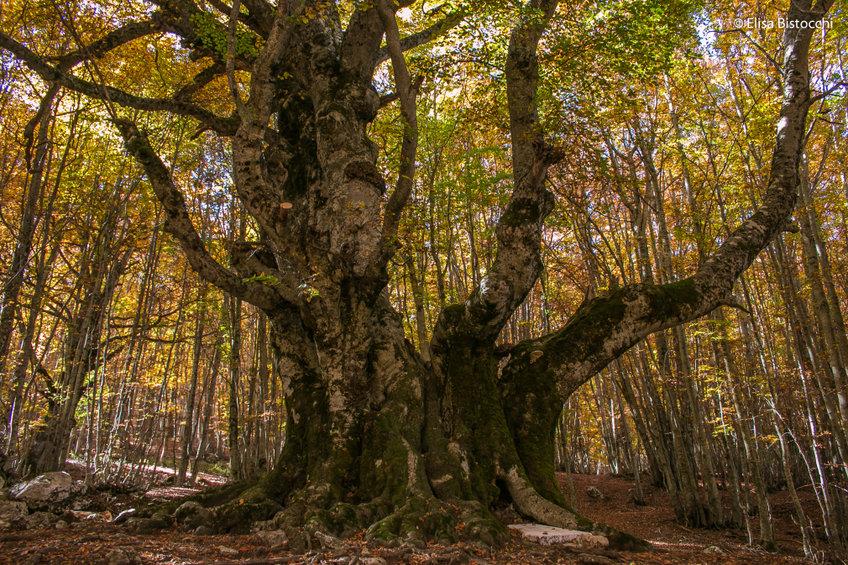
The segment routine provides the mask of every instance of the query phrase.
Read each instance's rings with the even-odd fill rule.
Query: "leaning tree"
[[[419,84],[407,68],[405,52],[444,33],[474,8],[453,12],[423,31],[402,38],[395,12],[413,1],[373,0],[342,11],[338,2],[323,0],[256,0],[210,1],[206,12],[193,0],[150,0],[149,19],[134,21],[59,57],[44,57],[4,32],[0,44],[46,81],[105,101],[131,155],[140,163],[166,215],[166,229],[178,241],[191,265],[203,279],[262,310],[271,324],[276,368],[284,380],[287,421],[284,451],[274,470],[255,483],[235,485],[207,496],[219,530],[247,529],[252,522],[269,519],[277,526],[344,534],[364,527],[372,538],[414,535],[451,539],[460,534],[486,540],[504,531],[489,510],[500,501],[510,501],[523,516],[546,524],[587,529],[597,527],[569,508],[558,488],[554,468],[554,427],[566,400],[580,386],[648,334],[696,319],[723,305],[733,305],[733,283],[788,222],[796,201],[799,162],[809,104],[808,53],[812,35],[810,23],[823,17],[833,0],[792,0],[784,37],[782,102],[768,184],[759,207],[727,237],[691,277],[668,284],[631,284],[585,302],[558,331],[505,348],[496,345],[499,333],[541,275],[540,239],[544,223],[556,202],[546,187],[547,170],[563,157],[537,124],[538,47],[549,23],[557,16],[557,0],[529,0],[520,7],[509,40],[505,73],[510,132],[513,188],[496,230],[497,251],[490,269],[464,302],[446,307],[435,325],[427,356],[418,352],[405,337],[403,325],[388,296],[388,264],[401,246],[397,227],[413,188],[417,149],[416,92]],[[255,239],[234,244],[229,267],[218,262],[204,245],[169,170],[136,124],[119,116],[121,107],[191,116],[206,130],[231,139],[234,190],[254,225]],[[96,60],[117,47],[161,31],[177,35],[194,57],[211,63],[170,98],[145,97],[103,83]],[[366,130],[382,106],[398,102],[404,124],[398,176],[388,183]],[[226,77],[237,111],[222,117],[195,101],[194,94],[217,77]],[[394,94],[379,96],[373,82],[376,68],[388,59],[394,76]],[[235,72],[250,73],[243,100]]]

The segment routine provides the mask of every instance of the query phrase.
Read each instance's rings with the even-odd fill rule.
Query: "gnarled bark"
[[[238,63],[251,70],[250,96],[234,118],[220,118],[182,98],[166,103],[93,86],[49,65],[8,36],[0,35],[0,45],[18,55],[37,72],[67,87],[137,108],[169,110],[194,116],[208,127],[233,136],[235,189],[256,224],[260,239],[233,246],[233,268],[223,267],[205,248],[191,222],[182,195],[144,134],[129,122],[117,122],[128,150],[141,163],[166,214],[165,228],[178,240],[195,270],[207,281],[264,311],[270,322],[277,369],[284,378],[287,413],[286,444],[276,468],[255,484],[238,484],[202,498],[213,507],[218,530],[244,530],[257,520],[310,533],[344,535],[365,527],[370,537],[497,538],[504,532],[490,510],[509,501],[528,518],[549,524],[587,529],[597,527],[567,507],[555,479],[553,435],[564,402],[579,386],[648,334],[695,319],[732,300],[733,282],[782,228],[795,204],[802,137],[809,98],[807,58],[811,29],[786,29],[784,97],[768,189],[761,206],[692,277],[666,285],[630,285],[586,302],[561,330],[502,350],[494,345],[504,325],[535,284],[541,272],[540,239],[544,222],[555,202],[544,186],[548,169],[560,156],[546,141],[537,121],[538,44],[557,7],[557,0],[530,0],[523,8],[510,40],[506,69],[514,191],[497,227],[498,251],[492,266],[465,302],[444,308],[425,361],[405,338],[401,321],[389,303],[387,265],[396,248],[395,229],[411,188],[416,142],[414,86],[403,61],[403,49],[419,40],[399,37],[391,3],[358,7],[345,30],[334,2],[278,2],[276,9],[258,0],[245,3],[245,22],[266,40],[257,54]],[[366,129],[382,103],[371,83],[385,34],[406,126],[400,177],[390,197]],[[157,22],[198,46],[197,6],[184,0],[161,3]],[[790,7],[789,21],[821,17],[829,3],[821,2],[804,12],[797,1]],[[614,542],[634,541],[607,529]]]

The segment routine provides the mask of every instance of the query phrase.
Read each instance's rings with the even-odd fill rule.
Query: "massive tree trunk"
[[[538,43],[556,9],[557,0],[529,0],[511,34],[506,67],[514,188],[497,228],[498,254],[466,302],[445,307],[436,325],[426,360],[412,347],[388,298],[387,264],[398,249],[397,224],[413,187],[417,142],[415,97],[417,86],[406,67],[403,50],[433,36],[457,19],[451,16],[428,31],[401,39],[392,7],[383,0],[356,10],[344,30],[334,3],[305,3],[249,1],[244,22],[265,41],[258,53],[215,50],[211,35],[230,36],[207,19],[203,29],[193,27],[204,14],[190,2],[160,3],[159,23],[220,63],[235,55],[234,67],[251,70],[249,98],[238,102],[238,115],[222,119],[180,97],[166,103],[92,85],[42,60],[6,36],[0,44],[61,85],[140,109],[164,109],[195,117],[208,128],[233,137],[234,187],[260,238],[232,246],[232,270],[221,265],[206,250],[189,217],[182,194],[143,133],[131,122],[115,119],[129,150],[143,167],[167,215],[165,227],[180,242],[192,267],[206,280],[268,315],[277,368],[285,382],[286,444],[275,469],[256,483],[240,484],[204,497],[207,504],[217,506],[215,524],[219,530],[245,530],[257,521],[303,531],[342,535],[367,527],[369,537],[498,538],[504,530],[490,511],[499,504],[511,503],[521,515],[547,524],[588,529],[597,527],[566,506],[554,473],[554,432],[565,401],[580,386],[646,335],[692,320],[732,301],[733,283],[789,219],[796,200],[799,158],[809,98],[807,56],[811,30],[786,29],[784,96],[769,184],[761,207],[729,236],[693,277],[662,285],[631,285],[587,301],[560,331],[508,347],[495,346],[502,329],[536,283],[541,273],[540,235],[555,200],[545,187],[547,171],[561,156],[547,143],[537,121]],[[389,195],[366,129],[383,102],[398,100],[405,125],[398,178]],[[381,100],[371,84],[375,66],[390,58],[396,93]],[[805,12],[796,1],[790,10],[790,21],[821,17],[827,6],[821,3]],[[628,538],[606,530],[617,542]]]

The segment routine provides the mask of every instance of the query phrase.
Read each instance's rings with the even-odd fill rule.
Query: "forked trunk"
[[[510,427],[510,417],[498,381],[500,354],[492,344],[455,333],[446,346],[434,352],[434,364],[426,364],[404,335],[400,318],[382,293],[371,306],[357,299],[352,289],[339,303],[338,333],[320,335],[306,330],[300,321],[282,316],[270,319],[277,369],[284,378],[287,421],[285,448],[274,471],[238,496],[239,504],[226,506],[217,514],[219,530],[246,530],[254,521],[272,519],[274,527],[312,530],[343,536],[365,527],[370,537],[385,539],[408,536],[452,540],[459,536],[494,541],[506,531],[490,511],[510,503],[526,515],[553,525],[591,529],[592,523],[566,509],[553,472],[553,428],[531,438]],[[538,407],[555,421],[559,413],[557,397],[550,396]],[[531,482],[521,457],[533,462]],[[536,420],[536,414],[526,414],[524,418]]]
[[[721,305],[733,304],[733,283],[784,226],[797,199],[798,165],[810,95],[807,62],[811,31],[799,25],[785,30],[784,93],[768,187],[758,210],[732,232],[691,277],[661,285],[629,285],[585,302],[562,329],[500,350],[495,345],[502,330],[533,288],[542,272],[540,244],[544,223],[555,202],[546,187],[547,172],[563,155],[548,143],[537,119],[538,45],[557,7],[557,0],[530,0],[523,8],[511,34],[505,68],[514,189],[496,227],[497,251],[488,269],[464,303],[446,307],[436,323],[427,361],[405,340],[402,323],[388,301],[388,264],[398,250],[398,223],[414,186],[417,140],[416,86],[407,68],[392,4],[380,0],[355,11],[345,31],[332,2],[302,18],[301,4],[278,3],[275,14],[260,17],[263,46],[250,65],[250,98],[239,105],[237,126],[204,116],[212,128],[233,135],[234,187],[259,237],[234,244],[232,268],[224,267],[206,250],[171,174],[133,122],[116,121],[129,150],[143,166],[166,215],[165,229],[177,238],[194,270],[224,291],[261,309],[269,318],[279,374],[284,378],[288,437],[277,467],[254,485],[237,485],[202,498],[214,506],[218,530],[244,530],[259,519],[300,531],[345,534],[366,527],[370,537],[496,538],[505,530],[490,512],[496,505],[510,503],[527,518],[550,525],[584,528],[594,527],[566,506],[554,473],[554,434],[562,407],[576,389],[645,336],[703,316]],[[404,125],[397,182],[389,194],[367,130],[382,102],[371,84],[384,36]],[[793,3],[788,16],[795,21],[822,15],[830,2],[818,2],[811,13]],[[185,37],[193,36],[190,14],[167,21]],[[606,529],[614,544],[623,545],[634,540]]]

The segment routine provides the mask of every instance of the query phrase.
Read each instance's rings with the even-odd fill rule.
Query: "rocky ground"
[[[620,478],[576,475],[562,477],[565,485],[573,488],[578,509],[589,517],[642,537],[653,543],[651,551],[635,553],[613,551],[590,543],[580,546],[542,545],[525,541],[515,530],[509,543],[496,549],[465,544],[372,546],[359,537],[342,541],[328,537],[312,539],[307,548],[292,549],[282,532],[262,532],[250,535],[198,535],[178,526],[146,535],[133,531],[133,508],[190,494],[194,490],[172,487],[166,470],[158,479],[160,484],[148,490],[113,486],[86,487],[71,467],[72,474],[56,474],[28,484],[13,485],[0,500],[0,562],[18,565],[45,563],[103,563],[112,565],[141,563],[327,563],[374,565],[394,563],[445,564],[478,563],[770,563],[804,563],[788,504],[780,494],[773,496],[779,553],[769,553],[747,546],[744,532],[721,530],[691,530],[677,524],[663,491],[648,491],[645,506],[637,506],[630,501],[631,482]],[[208,485],[222,481],[216,476],[206,476],[203,482]],[[823,560],[837,558],[822,554]]]

